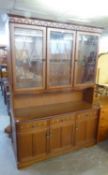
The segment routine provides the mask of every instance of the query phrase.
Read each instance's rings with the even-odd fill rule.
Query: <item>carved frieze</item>
[[[76,30],[80,31],[84,31],[98,33],[102,33],[103,28],[102,30],[102,28],[91,27],[79,25],[68,24],[64,23],[55,22],[43,20],[33,19],[20,17],[14,16],[10,16],[9,18],[9,22],[12,23],[24,24],[33,25],[43,26],[47,27],[51,27],[65,29],[73,30],[78,31]]]

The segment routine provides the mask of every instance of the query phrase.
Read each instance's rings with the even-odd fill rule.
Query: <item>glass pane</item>
[[[43,53],[43,34],[41,30],[27,29],[19,28],[15,28],[15,48],[16,66],[16,87],[19,88],[27,88],[42,87],[43,85],[43,77],[44,61],[46,61],[42,58],[44,58]]]
[[[95,72],[96,58],[97,52],[98,40],[98,36],[88,35],[80,34],[78,40],[79,44],[78,42],[78,57],[77,68],[77,72],[76,83],[80,84],[81,83],[93,83],[95,78]]]
[[[49,85],[52,86],[60,86],[67,85],[71,84],[71,68],[72,58],[73,40],[73,34],[71,33],[59,32],[51,31],[50,34],[50,41],[49,48],[50,46],[49,59]]]

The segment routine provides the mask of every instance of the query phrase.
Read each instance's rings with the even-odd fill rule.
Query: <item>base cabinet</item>
[[[19,168],[26,166],[32,163],[37,161],[46,159],[53,156],[62,154],[71,150],[86,146],[89,146],[96,143],[97,128],[98,120],[98,116],[96,112],[96,110],[85,110],[87,111],[72,113],[66,114],[53,117],[46,119],[39,119],[35,121],[26,122],[20,123],[17,124],[17,136],[18,165]]]

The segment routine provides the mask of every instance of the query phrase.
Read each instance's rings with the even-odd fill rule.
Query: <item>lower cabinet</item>
[[[103,141],[107,139],[108,139],[108,107],[107,106],[103,106],[100,111],[99,121],[98,132],[98,137],[97,138],[98,142]]]
[[[85,110],[87,111],[66,114],[53,117],[46,119],[39,119],[35,121],[25,122],[21,123],[17,123],[17,147],[18,163],[18,167],[20,168],[28,165],[34,162],[41,160],[46,159],[55,155],[58,155],[69,151],[73,149],[75,149],[86,146],[89,146],[96,143],[98,116],[96,110]]]

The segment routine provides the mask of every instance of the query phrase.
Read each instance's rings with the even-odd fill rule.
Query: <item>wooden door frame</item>
[[[12,52],[11,57],[12,61],[11,59],[12,65],[12,75],[13,83],[13,87],[12,87],[15,94],[25,93],[29,93],[36,92],[36,90],[43,90],[45,89],[45,75],[46,67],[46,63],[44,63],[43,78],[43,85],[44,85],[42,88],[36,87],[38,88],[34,87],[36,88],[17,88],[16,85],[16,68],[15,64],[16,66],[15,50],[15,44],[14,29],[17,28],[22,28],[34,30],[38,29],[39,30],[43,31],[43,57],[45,58],[42,58],[46,60],[46,28],[44,27],[37,26],[33,26],[22,24],[15,24],[11,23],[10,26],[10,43],[12,51],[10,52]]]
[[[98,41],[99,39],[100,34],[88,32],[85,32],[77,31],[76,38],[76,45],[75,56],[74,71],[74,87],[77,87],[75,88],[80,87],[78,88],[87,87],[93,87],[95,83],[96,77],[96,73],[97,61],[99,46],[99,41],[97,44],[96,61],[95,69],[94,78],[94,83],[90,82],[92,83],[77,83],[76,81],[78,66],[78,51],[79,43],[78,39],[80,34],[89,35],[93,36],[97,36],[98,37]]]
[[[74,66],[74,60],[75,46],[75,40],[76,32],[73,30],[62,29],[58,28],[59,29],[55,28],[47,28],[47,89],[59,89],[68,88],[72,88],[73,76],[74,70],[73,72]],[[72,41],[73,45],[72,51],[71,55],[72,54],[71,60],[69,61],[71,61],[71,65],[70,74],[71,74],[70,79],[70,85],[55,86],[50,86],[49,83],[49,66],[50,52],[49,45],[50,37],[50,33],[51,31],[58,32],[62,32],[66,33],[64,32],[68,33],[73,34],[73,41],[72,39],[73,43]]]

